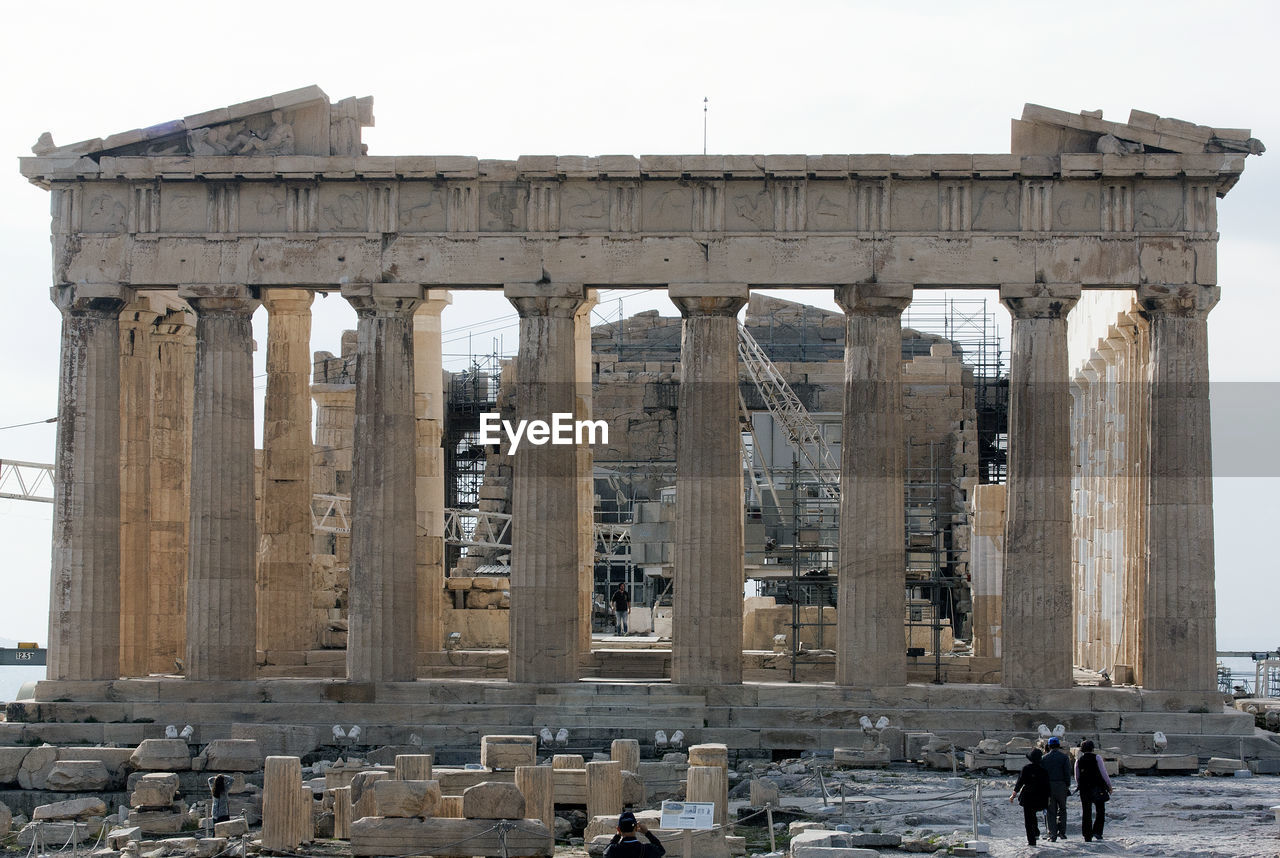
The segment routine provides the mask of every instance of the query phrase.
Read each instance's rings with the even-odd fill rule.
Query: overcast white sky
[[[378,127],[365,131],[371,154],[465,154],[504,159],[526,154],[636,154],[701,152],[704,96],[710,99],[708,151],[715,153],[1008,152],[1010,122],[1028,101],[1072,111],[1103,108],[1107,119],[1124,120],[1132,107],[1211,125],[1250,128],[1262,141],[1280,147],[1276,3],[1242,1],[1215,8],[1204,2],[751,2],[434,2],[282,3],[225,1],[205,6],[135,1],[127,3],[4,4],[0,9],[0,77],[7,117],[0,129],[0,152],[14,159],[0,174],[0,256],[5,274],[0,322],[0,427],[52,417],[56,410],[59,316],[47,297],[50,278],[48,195],[19,177],[16,162],[46,129],[62,144],[148,125],[308,84],[319,84],[332,99],[373,94]],[[1250,161],[1240,184],[1219,204],[1221,305],[1210,315],[1212,375],[1225,385],[1214,390],[1220,648],[1276,648],[1280,576],[1274,537],[1280,517],[1276,337],[1280,311],[1275,272],[1280,271],[1280,150]],[[50,506],[0,500],[0,638],[47,641]],[[0,458],[53,461],[53,428],[0,429]],[[512,322],[510,307],[497,296],[463,295],[445,315],[446,330],[497,318]],[[317,301],[313,348],[337,351],[339,332],[355,320],[342,300]],[[473,327],[472,347],[483,354],[500,335],[507,350],[514,348],[515,326]],[[625,299],[626,312],[670,305],[660,293]],[[466,352],[465,332],[445,351]],[[258,318],[257,337],[265,344],[265,318]],[[617,314],[616,294],[601,310]]]

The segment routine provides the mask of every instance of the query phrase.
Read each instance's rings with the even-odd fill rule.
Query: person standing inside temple
[[[611,602],[617,625],[616,631],[618,635],[628,635],[628,617],[630,602],[631,601],[624,582],[620,582],[617,589],[612,593]]]
[[[1080,752],[1075,763],[1075,778],[1082,807],[1082,833],[1085,841],[1102,840],[1105,820],[1105,803],[1112,793],[1112,785],[1103,760],[1095,751],[1095,744],[1090,740],[1085,740],[1080,747]]]
[[[1039,835],[1038,814],[1047,808],[1049,796],[1049,785],[1047,773],[1041,764],[1043,753],[1039,748],[1033,748],[1025,755],[1030,762],[1023,767],[1009,799],[1011,803],[1016,796],[1023,809],[1025,830],[1029,845],[1036,846]]]
[[[1071,760],[1061,748],[1061,740],[1056,735],[1048,739],[1048,752],[1044,756],[1041,763],[1048,775],[1049,785],[1048,816],[1048,831],[1051,842],[1066,837],[1067,799],[1070,793],[1072,778],[1072,767]]]

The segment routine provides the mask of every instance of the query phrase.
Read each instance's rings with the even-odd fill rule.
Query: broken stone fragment
[[[181,739],[147,739],[142,742],[131,756],[129,762],[130,767],[136,770],[165,771],[174,771],[189,770],[191,766],[191,755],[186,742]]]
[[[486,781],[466,789],[462,794],[463,814],[464,819],[524,819],[526,804],[523,795],[513,783]]]
[[[46,780],[47,788],[54,791],[75,792],[99,791],[106,788],[110,782],[111,777],[104,763],[98,760],[76,761],[56,761],[51,768]]]

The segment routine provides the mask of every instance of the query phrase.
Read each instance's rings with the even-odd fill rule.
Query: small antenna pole
[[[709,99],[708,97],[704,97],[704,140],[703,151],[704,157],[707,153],[707,123]]]

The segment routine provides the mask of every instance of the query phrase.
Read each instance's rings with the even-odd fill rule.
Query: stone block
[[[377,815],[389,818],[424,818],[434,816],[439,805],[441,797],[439,782],[435,780],[400,780],[384,779],[374,782],[373,787]]]
[[[149,773],[141,777],[135,782],[134,789],[130,797],[130,806],[137,808],[143,807],[150,808],[168,808],[173,802],[179,788],[179,775],[171,773]]]
[[[12,826],[12,813],[8,806],[0,801],[0,838],[6,837],[10,833]]]
[[[770,779],[764,778],[755,778],[750,783],[749,804],[753,807],[763,807],[767,805],[779,806],[779,788],[777,783]]]
[[[25,754],[18,772],[18,781],[20,788],[28,790],[32,789],[41,790],[47,788],[47,776],[52,767],[57,760],[58,749],[49,745],[43,745],[36,748],[31,749]]]
[[[226,851],[227,839],[219,836],[203,838],[197,840],[194,854],[195,858],[213,858],[222,854]]]
[[[99,828],[91,832],[89,825],[83,822],[53,822],[37,823],[33,821],[27,825],[19,832],[16,843],[18,847],[29,848],[39,836],[44,844],[61,846],[68,843],[78,844],[98,835]]]
[[[237,837],[248,833],[249,829],[248,824],[246,819],[242,817],[235,817],[222,822],[215,822],[213,828],[215,837],[226,838]]]
[[[523,795],[514,783],[506,783],[487,781],[466,789],[462,794],[462,811],[464,819],[524,819],[526,803]]]
[[[481,743],[481,765],[488,769],[513,771],[519,766],[532,766],[536,764],[536,754],[537,740],[535,736],[509,735],[482,736]]]
[[[133,842],[142,841],[142,833],[141,828],[136,827],[120,827],[111,829],[108,833],[106,839],[107,847],[111,849],[118,850],[122,849],[126,843],[133,841]]]
[[[140,827],[144,835],[173,834],[181,832],[186,817],[185,808],[180,804],[176,807],[183,807],[181,811],[173,810],[131,810],[128,816],[128,825]]]
[[[622,800],[624,805],[638,806],[647,803],[647,794],[644,781],[641,776],[634,772],[624,771],[622,775]]]
[[[1158,758],[1156,767],[1159,772],[1175,772],[1196,773],[1200,767],[1197,755],[1193,754],[1186,755],[1163,755]]]
[[[112,779],[104,763],[98,760],[76,761],[57,761],[52,767],[47,777],[47,788],[54,791],[75,792],[101,791],[107,787]]]
[[[264,762],[264,755],[257,739],[215,739],[207,745],[198,758],[202,763],[198,768],[208,771],[233,771],[248,772],[262,769]]]
[[[0,784],[6,785],[18,782],[18,774],[24,760],[31,749],[27,747],[0,747]]]
[[[191,766],[191,756],[187,743],[181,739],[145,739],[129,758],[129,766],[136,770],[161,771],[176,771],[189,770]]]
[[[126,774],[128,762],[133,752],[131,748],[118,748],[96,747],[82,748],[61,748],[58,752],[58,761],[74,761],[97,760],[103,763],[113,778],[121,777]],[[138,739],[133,745],[142,740]]]
[[[234,723],[231,738],[240,739],[257,739],[263,756],[292,756],[303,757],[320,747],[320,731],[317,727],[300,725],[259,724]],[[346,634],[345,630],[342,634],[344,646]],[[325,728],[326,738],[329,733],[329,728]]]
[[[34,808],[32,815],[32,821],[69,820],[84,820],[94,817],[104,817],[107,813],[107,806],[100,798],[81,798],[41,805]]]
[[[525,856],[553,856],[554,841],[552,832],[539,820],[521,819],[520,823],[502,836],[488,820],[439,818],[424,820],[369,817],[355,821],[351,828],[351,852],[352,856],[463,855],[502,855],[505,849],[507,854]]]

